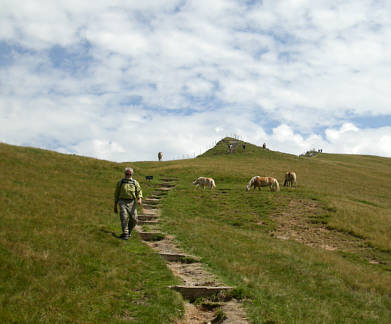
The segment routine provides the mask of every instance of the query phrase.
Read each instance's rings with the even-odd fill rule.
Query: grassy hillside
[[[391,323],[391,163],[391,159],[369,156],[320,154],[310,158],[290,155],[263,149],[248,143],[244,151],[239,143],[233,153],[227,153],[227,143],[235,139],[222,139],[213,149],[194,159],[165,162],[139,162],[131,163],[147,197],[159,175],[174,176],[179,179],[176,190],[170,192],[163,206],[164,230],[175,235],[184,249],[200,256],[204,262],[228,284],[238,287],[237,293],[245,300],[250,320],[255,323]],[[166,269],[161,259],[142,244],[137,237],[126,243],[117,239],[111,233],[119,233],[119,221],[112,211],[113,188],[125,165],[34,149],[0,144],[0,281],[0,318],[7,322],[103,322],[170,323],[182,313],[181,299],[165,287],[176,281]],[[245,192],[245,186],[253,175],[274,176],[281,182],[281,192],[273,193],[266,190]],[[215,191],[194,191],[191,182],[199,176],[212,176],[218,185]],[[284,172],[294,169],[298,176],[298,187],[282,188]],[[151,183],[144,181],[145,174],[156,176]]]
[[[166,287],[176,282],[159,257],[137,239],[125,242],[114,237],[111,233],[120,234],[119,217],[113,213],[113,189],[117,180],[123,175],[123,165],[76,156],[65,155],[37,149],[16,147],[0,144],[0,310],[0,323],[121,323],[132,321],[139,323],[169,323],[181,313],[181,300]],[[143,171],[135,167],[136,175],[142,179]],[[144,183],[144,194],[152,189]]]

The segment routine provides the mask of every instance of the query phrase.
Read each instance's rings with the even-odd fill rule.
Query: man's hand
[[[142,205],[142,198],[138,198],[138,204],[141,205]]]
[[[117,204],[115,204],[114,207],[114,213],[118,213]]]

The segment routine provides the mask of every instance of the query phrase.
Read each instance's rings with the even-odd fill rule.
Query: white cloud
[[[91,140],[82,142],[72,147],[73,151],[79,154],[86,154],[89,156],[100,158],[100,159],[111,160],[112,156],[118,154],[124,153],[127,151],[122,146],[122,145],[116,142],[111,142],[106,140],[96,139]]]
[[[346,123],[337,128],[329,128],[325,130],[325,137],[312,134],[313,135],[304,136],[296,132],[287,125],[281,125],[273,129],[272,135],[268,140],[268,147],[273,150],[281,151],[298,155],[304,153],[309,150],[316,149],[314,150],[322,149],[324,153],[366,154],[373,155],[377,155],[391,157],[391,127],[383,127],[375,129],[371,128],[359,128],[351,123]]]
[[[381,127],[376,129],[368,128],[360,129],[352,124],[348,123],[343,125],[338,129],[330,129],[326,130],[326,137],[329,143],[325,145],[334,152],[340,153],[359,154],[365,154],[386,156],[391,158],[391,127]]]
[[[344,135],[349,134],[353,134],[357,135],[357,134],[359,130],[354,124],[350,123],[344,123],[341,127],[340,129],[328,129],[325,131],[326,137],[329,141],[334,142],[335,142],[342,138]]]

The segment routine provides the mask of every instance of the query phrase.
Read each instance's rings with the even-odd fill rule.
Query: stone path
[[[169,269],[182,281],[182,285],[172,286],[171,288],[181,293],[185,301],[185,314],[183,319],[179,320],[176,324],[217,323],[232,324],[243,324],[248,323],[241,302],[229,297],[233,287],[226,287],[223,282],[213,274],[206,270],[198,257],[184,253],[177,245],[173,236],[168,233],[162,233],[160,229],[160,202],[170,190],[175,189],[175,179],[169,178],[161,178],[162,183],[153,191],[152,195],[146,198],[143,202],[143,213],[138,217],[139,221],[136,230],[142,240],[164,258]],[[202,302],[193,303],[200,300],[201,298]]]

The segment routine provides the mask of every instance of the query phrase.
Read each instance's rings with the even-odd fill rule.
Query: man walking
[[[133,174],[133,168],[125,168],[124,172],[126,177],[117,182],[117,183],[114,195],[114,213],[118,213],[117,204],[119,205],[120,211],[120,217],[122,229],[121,239],[128,240],[129,236],[131,236],[131,232],[137,223],[137,209],[136,211],[137,203],[140,205],[142,204],[142,191],[138,181],[132,178]]]

